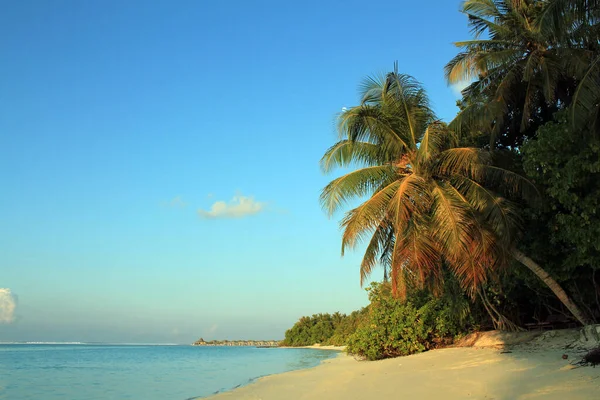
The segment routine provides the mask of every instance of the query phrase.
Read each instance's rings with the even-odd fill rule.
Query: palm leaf
[[[341,140],[328,149],[320,162],[321,168],[324,173],[330,173],[334,168],[341,167],[346,167],[352,164],[356,164],[360,166],[373,166],[379,164],[384,164],[393,160],[387,160],[380,146],[371,143],[346,140]]]
[[[587,125],[592,127],[593,129],[597,127],[597,122],[599,118],[600,104],[600,56],[597,56],[592,62],[585,74],[580,81],[573,97],[571,115],[573,126],[578,129]]]
[[[377,165],[359,169],[351,172],[332,181],[323,190],[320,199],[322,207],[331,215],[342,205],[347,203],[350,199],[363,197],[372,194],[375,189],[379,187],[384,183],[392,180],[396,173],[396,168],[388,165]]]
[[[378,263],[386,264],[391,248],[390,243],[393,243],[393,228],[387,221],[383,220],[376,229],[365,251],[360,268],[360,283],[363,287],[365,280],[371,275],[372,271]]]
[[[399,189],[402,185],[401,181],[394,180],[388,185],[374,194],[359,206],[349,211],[342,220],[341,225],[343,229],[342,246],[342,254],[343,256],[347,247],[351,248],[356,246],[364,236],[374,231],[382,222],[387,215],[386,211],[391,201],[396,195]]]

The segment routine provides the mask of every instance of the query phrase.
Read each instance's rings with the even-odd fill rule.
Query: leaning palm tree
[[[460,137],[435,118],[423,87],[410,76],[395,71],[384,76],[369,79],[363,84],[361,105],[343,111],[339,119],[339,141],[326,152],[321,161],[322,169],[327,173],[337,167],[359,167],[353,171],[334,180],[325,187],[321,195],[322,205],[331,215],[353,199],[366,199],[363,203],[347,212],[342,220],[342,253],[368,238],[366,250],[361,265],[361,285],[378,263],[389,267],[393,293],[404,298],[409,286],[439,288],[442,280],[442,265],[446,265],[456,276],[464,290],[474,296],[490,276],[497,273],[514,258],[528,267],[548,285],[579,321],[585,323],[585,317],[553,278],[530,259],[516,249],[518,219],[512,204],[489,188],[502,188],[523,194],[530,188],[524,179],[514,173],[495,167],[490,153],[478,149],[459,147]]]

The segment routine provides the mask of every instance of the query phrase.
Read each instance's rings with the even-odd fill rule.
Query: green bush
[[[352,334],[354,334],[366,314],[366,307],[358,311],[354,311],[349,315],[344,317],[337,325],[333,334],[324,344],[338,346],[342,346],[347,345],[348,340]]]
[[[439,298],[432,296],[429,290],[412,290],[409,295],[410,301],[402,301],[393,297],[390,292],[389,283],[374,283],[368,288],[370,305],[349,315],[337,313],[331,314],[319,314],[303,317],[286,332],[282,346],[305,346],[317,343],[340,346],[347,345],[349,353],[358,355],[371,360],[412,354],[436,347],[448,342],[455,336],[465,331],[472,323],[469,304],[455,281],[450,278],[445,280],[443,295]]]
[[[372,360],[418,353],[451,341],[453,337],[466,330],[469,323],[468,313],[457,314],[457,301],[468,305],[464,299],[436,298],[428,294],[422,293],[411,296],[411,301],[402,301],[391,296],[388,285],[382,284],[373,284],[370,289],[369,297],[371,301],[364,319],[354,334],[349,337],[347,351],[353,354]]]
[[[304,316],[290,329],[285,333],[285,338],[282,343],[283,346],[303,346],[312,345],[318,343],[324,343],[333,336],[337,325],[346,317],[344,314],[336,313],[332,315],[328,314],[317,314],[310,317]]]

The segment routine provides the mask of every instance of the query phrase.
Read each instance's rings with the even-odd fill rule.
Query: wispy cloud
[[[217,201],[213,203],[209,210],[199,209],[198,214],[200,217],[209,219],[226,218],[241,218],[259,213],[265,209],[265,203],[255,201],[253,197],[249,197],[238,195],[228,202],[222,201]]]
[[[187,203],[183,200],[181,196],[176,196],[170,200],[162,203],[164,206],[174,208],[183,208],[187,206]]]
[[[0,323],[5,323],[7,324],[13,322],[16,305],[15,297],[12,293],[10,289],[6,288],[0,288]]]

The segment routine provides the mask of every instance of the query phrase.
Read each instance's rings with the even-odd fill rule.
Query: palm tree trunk
[[[558,283],[543,269],[531,259],[515,248],[512,253],[517,261],[524,265],[528,268],[542,280],[554,293],[558,298],[569,310],[576,319],[584,326],[590,323],[587,318],[570,298]]]

